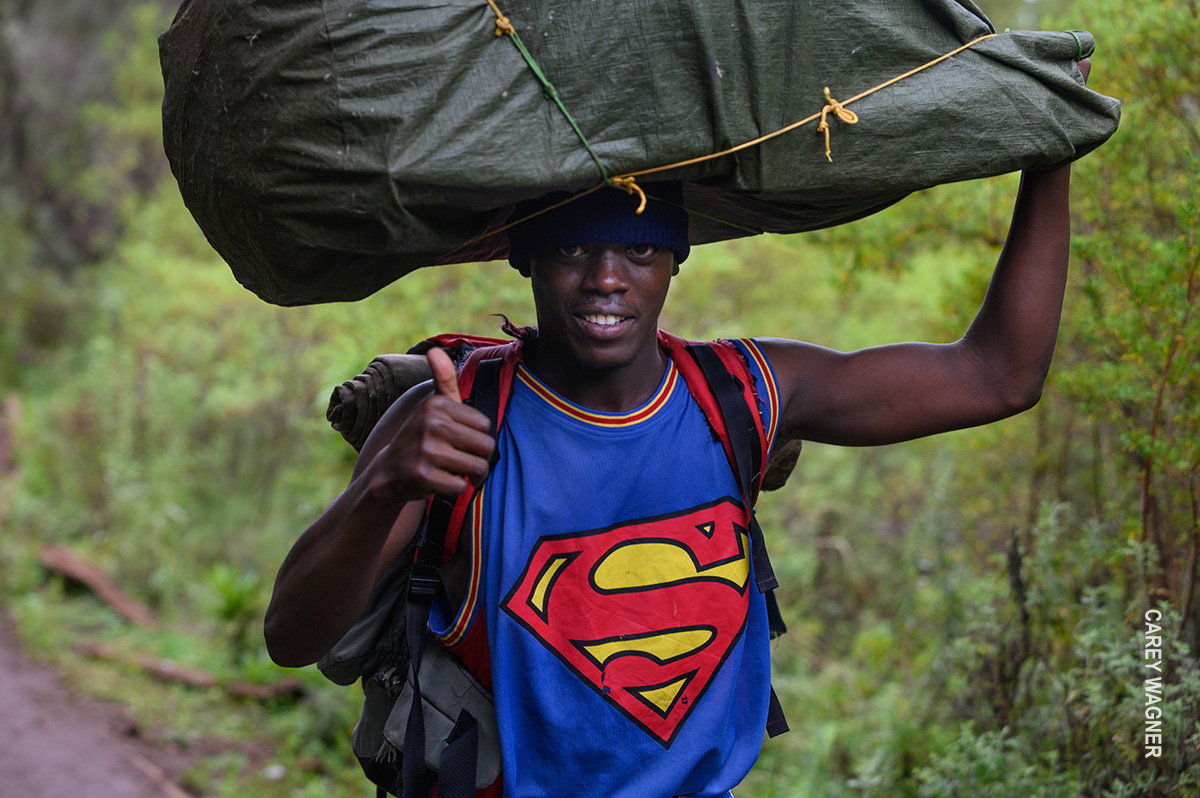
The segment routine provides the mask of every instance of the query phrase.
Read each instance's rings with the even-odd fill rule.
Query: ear
[[[520,275],[525,278],[530,278],[531,274],[531,259],[523,262],[516,267]]]
[[[677,276],[680,272],[680,266],[678,262],[673,262],[672,269],[672,277]]]

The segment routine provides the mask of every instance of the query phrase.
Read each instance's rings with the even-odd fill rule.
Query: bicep
[[[949,344],[903,343],[842,352],[803,342],[774,339],[761,342],[775,370],[781,397],[781,438],[796,438],[839,445],[861,446],[887,444],[994,421],[1019,410],[1005,401],[1001,381],[968,340]]]

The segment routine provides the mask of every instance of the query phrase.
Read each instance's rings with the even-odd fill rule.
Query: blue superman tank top
[[[520,365],[498,440],[500,459],[473,504],[468,526],[475,565],[466,601],[453,618],[435,608],[430,625],[452,651],[478,623],[486,628],[503,759],[504,798],[725,796],[754,766],[763,737],[771,686],[765,600],[754,584],[746,519],[738,487],[723,450],[672,361],[656,394],[645,405],[625,414],[596,413],[564,400]],[[751,366],[765,429],[773,436],[779,402],[769,365],[754,341],[734,341]]]

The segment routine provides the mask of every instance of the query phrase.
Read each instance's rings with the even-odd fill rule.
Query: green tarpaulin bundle
[[[185,202],[205,234],[240,282],[268,302],[289,305],[360,299],[419,267],[503,258],[508,244],[502,229],[515,202],[555,191],[578,191],[646,170],[635,182],[682,179],[694,245],[763,232],[794,233],[838,224],[871,214],[924,187],[1029,168],[1045,169],[1079,158],[1115,131],[1120,104],[1085,87],[1075,61],[1093,52],[1087,32],[996,32],[975,4],[948,0],[747,0],[721,4],[703,0],[466,0],[185,0],[159,44],[165,81],[164,146]],[[737,148],[800,122],[796,127],[759,143]]]

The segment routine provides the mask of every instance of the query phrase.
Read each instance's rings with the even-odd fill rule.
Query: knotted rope
[[[845,108],[843,104],[832,98],[829,87],[824,87],[824,94],[826,104],[820,112],[820,120],[817,129],[824,134],[825,142],[825,153],[828,161],[832,162],[830,143],[830,129],[826,118],[828,112],[832,111],[837,118],[847,124],[855,124],[859,121],[857,114]]]
[[[510,20],[502,13],[495,0],[486,0],[496,17],[495,36],[508,35],[543,87],[543,94],[557,105],[600,171],[602,182],[553,207],[559,207],[605,186],[614,186],[641,197],[636,213],[641,214],[647,204],[647,196],[635,180],[639,177],[684,167],[723,157],[754,146],[792,131],[818,119],[817,132],[824,134],[826,158],[832,163],[830,132],[827,116],[831,113],[845,124],[857,124],[859,116],[845,107],[937,64],[983,41],[999,35],[995,33],[983,35],[930,61],[843,101],[833,99],[828,86],[824,88],[825,103],[820,111],[765,135],[718,152],[664,165],[626,173],[611,177],[576,122],[558,96],[557,92],[521,40]],[[468,242],[473,243],[504,231],[527,219],[520,219],[488,232]],[[734,227],[745,229],[740,225],[725,222]]]

